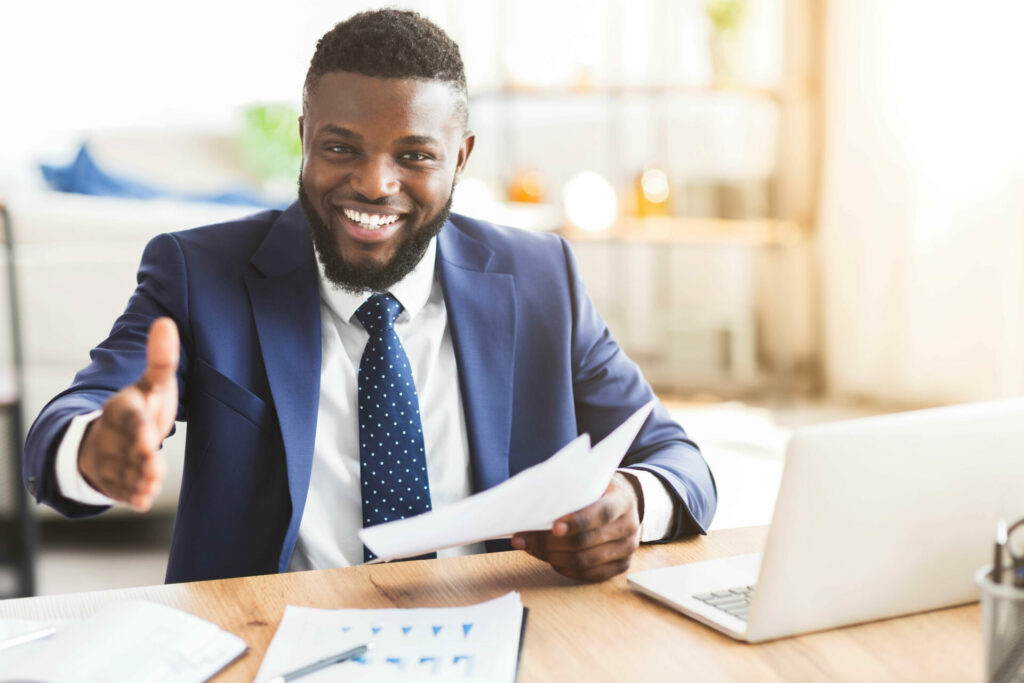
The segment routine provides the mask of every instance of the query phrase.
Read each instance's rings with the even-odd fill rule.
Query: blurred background
[[[720,484],[718,527],[768,523],[791,429],[809,422],[1024,394],[1024,96],[1019,86],[1024,5],[1010,0],[424,0],[397,3],[432,17],[459,43],[466,64],[476,149],[456,194],[455,211],[527,229],[558,232],[572,241],[592,297],[617,339],[703,449]],[[214,222],[291,202],[299,167],[297,128],[301,84],[317,39],[336,22],[373,4],[362,2],[185,0],[163,7],[124,0],[8,6],[0,11],[0,195],[4,218],[4,272],[0,284],[0,549],[2,594],[49,593],[161,582],[176,501],[184,428],[166,444],[172,476],[156,510],[143,518],[119,510],[92,522],[65,522],[22,499],[14,471],[23,432],[47,400],[67,385],[128,300],[142,247],[154,234]]]

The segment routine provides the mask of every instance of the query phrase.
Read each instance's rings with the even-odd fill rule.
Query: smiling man
[[[307,72],[299,129],[304,149],[298,201],[285,210],[154,238],[143,255],[136,290],[123,314],[69,389],[50,402],[33,425],[25,449],[25,482],[36,498],[75,518],[98,513],[119,502],[147,510],[162,483],[165,467],[159,447],[176,420],[188,421],[186,461],[166,579],[180,581],[353,565],[373,558],[356,537],[358,529],[449,505],[544,460],[581,432],[599,440],[654,395],[637,368],[619,349],[586,294],[570,249],[561,238],[500,227],[450,213],[452,193],[473,151],[463,65],[456,44],[436,26],[411,11],[385,10],[357,14],[322,37]],[[600,501],[555,522],[549,531],[516,533],[511,542],[573,578],[600,581],[625,571],[639,543],[669,540],[706,530],[718,500],[707,464],[681,428],[658,403]],[[509,549],[509,541],[498,541],[442,551],[442,555]]]
[[[330,281],[352,292],[385,291],[416,266],[449,217],[453,188],[473,149],[474,137],[466,131],[464,95],[443,81],[379,77],[344,71],[329,71],[307,85],[300,131],[303,141],[303,166],[299,188],[300,201],[311,227],[314,244]],[[316,74],[316,59],[309,73]]]

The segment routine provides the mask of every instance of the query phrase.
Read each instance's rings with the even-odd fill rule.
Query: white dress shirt
[[[361,528],[361,488],[359,472],[357,373],[368,335],[354,314],[371,293],[354,294],[335,288],[326,278],[318,260],[321,319],[322,355],[318,414],[311,479],[296,546],[289,565],[290,570],[322,569],[362,564],[362,545],[355,533]],[[388,291],[404,306],[393,326],[409,358],[421,411],[432,507],[437,510],[473,493],[466,427],[455,354],[442,291],[436,272],[436,238],[416,268]],[[77,469],[77,454],[87,425],[102,412],[98,410],[73,419],[58,450],[55,467],[60,493],[83,504],[110,505],[116,502],[92,488]],[[641,530],[641,541],[659,540],[668,534],[674,511],[672,499],[662,482],[648,471],[622,470],[639,482],[644,500],[644,518]],[[484,551],[483,543],[440,551],[442,557]]]
[[[297,543],[289,568],[295,570],[347,566],[363,563],[363,548],[356,534],[362,525],[357,385],[360,361],[369,336],[354,313],[372,295],[368,292],[355,294],[335,288],[326,279],[319,261],[320,275],[322,355],[320,397],[312,474]],[[420,407],[432,508],[439,509],[473,494],[467,436],[453,344],[440,282],[435,275],[436,249],[434,239],[417,267],[388,291],[404,306],[393,327],[408,357]],[[483,543],[439,552],[440,557],[484,551]]]

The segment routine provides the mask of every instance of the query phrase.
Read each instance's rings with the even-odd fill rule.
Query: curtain
[[[916,404],[952,403],[1024,394],[1024,87],[1024,36],[1024,4],[1011,0],[966,0],[943,2],[904,0],[831,0],[827,10],[825,132],[819,224],[822,288],[824,361],[827,385],[833,394]]]

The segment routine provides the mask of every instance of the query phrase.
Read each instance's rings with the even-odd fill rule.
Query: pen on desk
[[[329,666],[362,656],[362,655],[372,648],[372,644],[364,644],[317,661],[300,668],[271,679],[267,683],[286,683]]]
[[[26,633],[0,641],[0,650],[18,646],[32,641],[53,635],[57,629],[55,626],[49,626],[37,630]]]
[[[995,550],[993,566],[992,579],[994,583],[998,584],[1002,582],[1003,554],[1007,541],[1007,525],[1005,520],[999,520],[997,524]]]
[[[1010,560],[1009,567],[1011,571],[1011,575],[1009,583],[1016,588],[1024,588],[1024,556],[1015,551],[1014,546],[1010,541],[1016,531],[1024,526],[1024,519],[1020,519],[1008,528],[1004,542],[1004,548],[1005,554],[1009,556]]]

